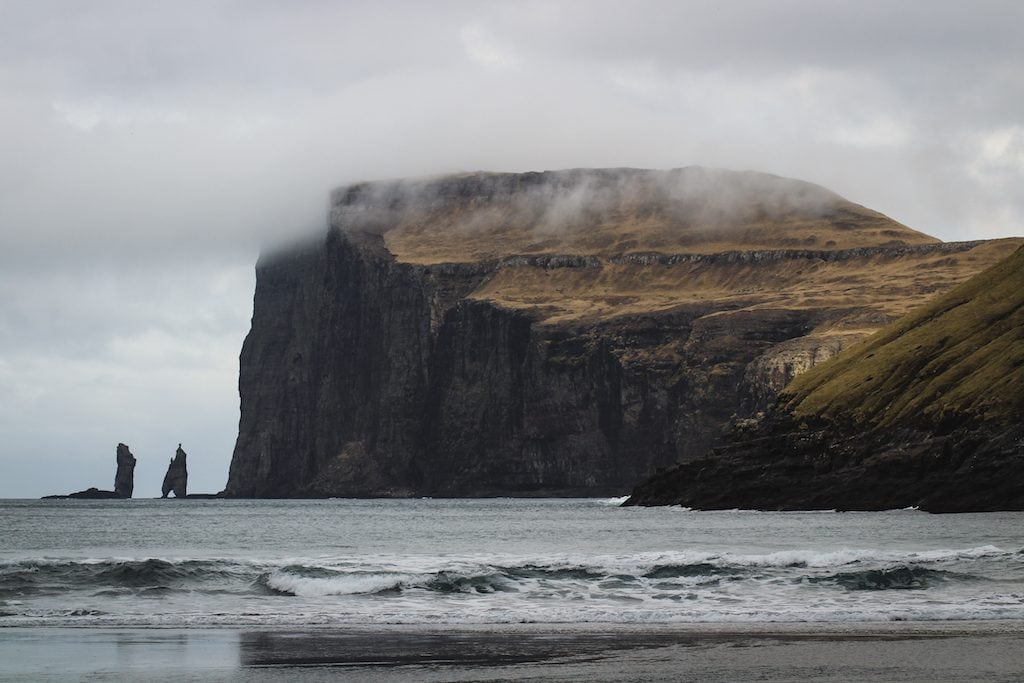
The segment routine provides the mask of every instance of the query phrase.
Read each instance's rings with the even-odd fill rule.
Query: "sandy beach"
[[[643,629],[596,625],[575,626],[525,625],[494,628],[389,627],[369,629],[309,629],[9,628],[0,630],[0,681],[153,681],[311,681],[330,680],[405,681],[495,681],[516,680],[599,681],[1018,681],[1024,671],[1024,626],[1017,622],[943,623],[920,624],[775,624],[751,627],[700,625]]]

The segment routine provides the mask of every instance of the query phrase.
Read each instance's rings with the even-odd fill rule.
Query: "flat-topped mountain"
[[[321,242],[260,257],[252,327],[241,353],[241,422],[226,493],[237,496],[434,495],[593,495],[621,492],[657,468],[700,455],[722,435],[731,421],[764,410],[788,381],[940,292],[953,287],[1011,252],[1017,242],[942,243],[815,185],[761,174],[688,168],[673,171],[581,170],[518,174],[477,174],[358,184],[333,192],[329,229]]]
[[[734,443],[696,462],[680,465],[637,487],[631,500],[636,504],[676,503],[698,507],[819,508],[867,509],[913,507],[935,511],[1024,510],[1024,246],[1003,261],[931,301],[836,358],[796,378],[779,397],[778,405],[756,427],[738,432]]]
[[[570,254],[610,257],[651,252],[704,254],[738,250],[806,249],[846,249],[884,245],[931,244],[938,241],[811,183],[760,173],[690,167],[668,171],[633,169],[580,169],[534,173],[477,173],[433,178],[364,183],[336,190],[332,195],[332,222],[347,229],[382,233],[388,250],[400,261],[414,263],[474,262],[519,255]]]

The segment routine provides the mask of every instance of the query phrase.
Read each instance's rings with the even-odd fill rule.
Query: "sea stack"
[[[116,452],[116,457],[117,467],[114,484],[114,492],[119,496],[125,498],[131,498],[133,494],[133,486],[134,470],[136,463],[136,459],[132,454],[126,444],[119,443]]]
[[[119,442],[116,452],[117,469],[115,475],[114,490],[103,490],[93,487],[65,495],[61,494],[44,496],[43,499],[105,499],[132,498],[134,469],[136,462],[127,445]]]
[[[180,442],[175,454],[171,460],[162,485],[162,497],[167,498],[169,493],[173,491],[175,498],[185,498],[187,495],[187,466],[186,462],[187,454],[183,451]]]

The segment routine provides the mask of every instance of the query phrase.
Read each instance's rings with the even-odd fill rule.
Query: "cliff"
[[[519,174],[479,174],[355,185],[333,193],[330,226],[322,240],[260,257],[252,324],[240,356],[241,423],[225,492],[226,496],[597,495],[618,493],[659,467],[698,457],[719,440],[731,422],[764,410],[793,375],[833,355],[926,299],[959,283],[1013,250],[1010,242],[944,244],[814,185],[767,175],[691,169],[663,172],[618,169]]]
[[[1023,247],[1008,258],[887,327],[859,345],[797,378],[780,396],[778,405],[761,421],[736,432],[731,443],[698,460],[665,471],[638,486],[627,504],[680,504],[697,508],[826,509],[879,509],[913,507],[935,512],[1024,510],[1024,266]]]

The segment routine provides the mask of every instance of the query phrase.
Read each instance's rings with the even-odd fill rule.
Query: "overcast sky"
[[[355,180],[473,170],[525,171],[587,166],[679,167],[693,164],[764,171],[814,181],[917,229],[947,240],[1024,235],[1024,1],[865,0],[484,2],[194,1],[0,2],[0,497],[31,497],[113,484],[115,444],[127,442],[137,457],[136,496],[157,496],[166,465],[180,441],[189,455],[190,491],[221,490],[238,428],[237,356],[251,316],[253,268],[261,244],[323,227],[328,189]]]

